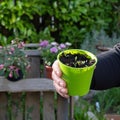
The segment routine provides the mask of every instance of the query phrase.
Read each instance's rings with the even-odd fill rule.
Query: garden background
[[[1,42],[6,39],[6,40],[10,42],[16,36],[22,39],[28,43],[32,43],[39,42],[40,39],[46,39],[51,40],[53,39],[59,42],[63,42],[66,41],[73,43],[74,48],[75,47],[80,47],[81,43],[85,40],[86,34],[90,33],[90,35],[92,31],[98,31],[103,30],[107,35],[111,37],[113,33],[113,32],[117,34],[117,37],[120,33],[120,9],[119,0],[98,0],[100,1],[92,0],[60,0],[62,1],[54,0],[34,0],[30,2],[28,1],[30,0],[1,0],[0,3],[0,36]]]
[[[95,47],[95,45],[101,45],[111,47],[115,44],[120,41],[120,1],[118,0],[31,0],[33,1],[25,0],[0,0],[0,44],[3,44],[5,40],[9,43],[16,37],[23,39],[27,43],[39,43],[40,40],[54,40],[60,43],[63,42],[71,42],[74,48],[83,48],[93,52],[93,53],[97,54]],[[105,93],[96,98],[98,99],[92,104],[94,105],[96,101],[99,101],[101,107],[102,105],[101,111],[108,112],[111,110],[117,113],[120,113],[120,107],[119,95],[115,95],[120,92],[120,90],[113,89],[112,92],[108,90],[109,91],[104,91]],[[104,102],[101,97],[104,95]],[[104,104],[108,102],[110,104]]]

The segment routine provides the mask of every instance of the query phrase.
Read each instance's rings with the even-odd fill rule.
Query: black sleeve
[[[106,52],[104,52],[100,54],[97,56],[98,60],[98,62],[96,66],[96,69],[95,69],[91,85],[91,89],[98,90],[103,90],[108,89],[114,87],[119,87],[120,85],[120,43],[118,44],[112,49]]]

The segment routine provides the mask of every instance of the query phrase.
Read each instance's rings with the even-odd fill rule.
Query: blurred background
[[[10,43],[13,38],[19,38],[23,40],[27,43],[39,43],[40,40],[44,40],[55,41],[59,43],[66,42],[72,43],[72,48],[78,48],[85,49],[97,54],[112,47],[117,43],[120,42],[120,0],[31,0],[33,1],[27,0],[0,0],[0,46],[5,42]],[[98,92],[91,95],[93,96],[81,98],[77,98],[75,104],[75,120],[88,120],[88,116],[85,117],[86,111],[92,111],[92,114],[94,114],[94,119],[96,115],[98,117],[94,120],[103,120],[104,113],[111,113],[111,112],[115,113],[120,114],[120,100],[119,95],[120,91],[118,88],[109,90]],[[83,107],[82,111],[79,110]],[[97,101],[97,106],[95,105]]]

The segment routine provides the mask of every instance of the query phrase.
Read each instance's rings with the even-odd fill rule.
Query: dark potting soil
[[[90,66],[94,64],[95,63],[95,59],[92,59],[90,58],[86,55],[75,53],[77,54],[72,54],[70,53],[66,54],[62,53],[60,57],[60,61],[65,64],[72,67],[81,68],[88,66]]]

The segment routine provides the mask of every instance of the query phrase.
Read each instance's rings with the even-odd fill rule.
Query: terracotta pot
[[[52,67],[50,66],[45,66],[46,70],[46,77],[52,80]]]

